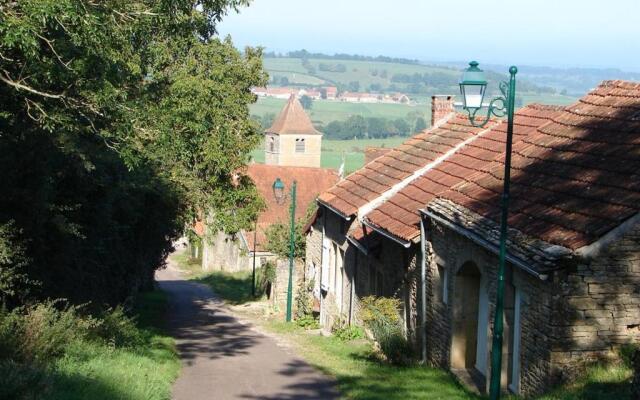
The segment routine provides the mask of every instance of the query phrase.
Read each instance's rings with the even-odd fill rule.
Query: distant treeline
[[[416,132],[420,132],[428,127],[425,118],[417,113],[411,113],[405,118],[392,119],[376,117],[364,117],[356,115],[351,116],[345,120],[335,120],[325,125],[315,123],[317,129],[324,133],[325,139],[346,140],[368,138],[385,138],[399,136],[408,136]],[[276,114],[268,113],[261,116],[253,115],[252,118],[258,122],[263,130],[269,128],[273,122]]]
[[[415,59],[411,59],[391,57],[379,55],[374,57],[372,56],[357,55],[338,53],[331,55],[320,53],[312,53],[303,49],[296,51],[291,51],[286,53],[264,52],[264,58],[299,58],[306,59],[310,58],[317,59],[345,60],[362,61],[388,62],[392,63],[411,64],[419,64],[419,61]]]

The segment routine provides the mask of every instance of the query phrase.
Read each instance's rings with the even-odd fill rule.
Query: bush
[[[16,327],[21,335],[18,351],[19,359],[40,363],[44,363],[63,355],[69,344],[87,338],[95,327],[98,321],[90,317],[83,317],[78,314],[79,306],[69,306],[58,309],[55,302],[50,301],[31,306],[26,308],[23,315],[16,322]]]
[[[135,319],[126,315],[123,308],[118,305],[116,308],[107,310],[102,314],[100,319],[96,324],[93,330],[96,336],[106,341],[116,347],[127,347],[131,348],[140,346],[145,342],[140,331],[136,325]]]
[[[276,277],[276,266],[274,262],[269,261],[257,271],[256,275],[256,294],[259,296],[263,294],[270,295],[270,289],[274,284]]]
[[[404,334],[399,315],[399,308],[400,304],[399,299],[369,296],[362,299],[361,306],[360,317],[366,326],[370,329],[386,360],[393,364],[403,365],[410,363],[413,355],[413,351],[411,345]]]
[[[363,329],[357,326],[352,325],[350,326],[345,326],[336,328],[333,332],[334,336],[340,340],[345,341],[349,341],[357,339],[364,338],[364,333]]]
[[[318,329],[319,329],[319,321],[312,315],[307,315],[297,318],[296,317],[295,323],[299,326],[307,330]]]

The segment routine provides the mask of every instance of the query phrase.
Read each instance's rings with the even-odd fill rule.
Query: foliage
[[[169,395],[172,380],[177,376],[179,365],[172,339],[161,335],[155,328],[143,327],[135,322],[135,318],[124,313],[121,308],[104,312],[101,316],[87,315],[84,307],[72,306],[62,302],[45,302],[0,313],[0,398],[23,399],[108,399],[112,398],[133,399],[162,399]],[[148,313],[149,307],[156,313],[164,313],[167,300],[158,293],[153,293],[153,297],[163,299],[147,305],[147,294],[141,295],[136,306]],[[123,388],[122,393],[114,394],[115,388]]]
[[[348,325],[339,327],[333,330],[333,335],[340,340],[345,341],[349,341],[364,338],[364,332],[362,328],[354,325]]]
[[[257,272],[257,286],[256,295],[260,296],[265,294],[269,297],[271,288],[275,284],[276,276],[276,266],[274,262],[268,260]]]
[[[305,315],[301,317],[296,317],[295,321],[296,325],[305,329],[306,330],[310,330],[319,329],[320,327],[318,319],[316,318],[312,315]]]
[[[282,258],[289,258],[290,254],[290,248],[291,230],[289,224],[277,223],[269,226],[265,232],[267,240],[265,249],[277,255]],[[300,260],[305,257],[306,239],[304,232],[304,227],[318,207],[316,202],[312,201],[306,208],[304,217],[295,222],[294,233],[294,258]]]
[[[399,314],[399,308],[400,304],[399,300],[395,298],[390,298],[369,296],[362,299],[361,306],[360,317],[364,323],[371,331],[380,348],[381,352],[390,363],[401,365],[409,364],[413,355],[413,350],[403,331]]]
[[[354,115],[343,121],[333,121],[326,125],[324,132],[328,138],[346,140],[352,139],[371,138],[385,138],[399,136],[407,136],[412,133],[412,128],[408,121],[402,118],[390,119],[379,117],[363,117],[358,115]]]
[[[259,50],[248,48],[241,55],[229,40],[216,37],[216,25],[228,10],[248,3],[244,0],[203,0],[195,7],[191,0],[107,0],[95,3],[82,0],[27,0],[0,5],[0,168],[3,172],[3,194],[0,198],[0,283],[2,299],[11,308],[31,298],[69,298],[73,303],[116,304],[141,288],[149,287],[154,272],[171,249],[171,241],[195,215],[196,210],[211,210],[216,216],[213,228],[234,232],[249,225],[260,209],[257,191],[247,176],[235,177],[260,139],[258,125],[249,118],[248,105],[256,100],[249,87],[266,83]]]
[[[422,117],[418,117],[415,122],[414,131],[415,132],[421,132],[427,128],[427,125],[425,119]]]
[[[297,325],[307,329],[319,329],[319,322],[314,314],[313,307],[313,300],[312,293],[315,283],[313,279],[306,282],[300,282],[297,289],[296,296],[295,321]]]
[[[306,95],[304,95],[300,97],[300,102],[304,109],[309,110],[312,108],[313,104],[313,99],[310,97]]]

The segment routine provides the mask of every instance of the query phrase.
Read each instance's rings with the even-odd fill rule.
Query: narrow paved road
[[[168,326],[176,340],[183,366],[181,373],[173,388],[173,400],[210,400],[247,399],[282,400],[295,399],[339,399],[335,386],[335,382],[276,344],[274,340],[259,333],[250,326],[241,323],[228,312],[207,286],[184,280],[175,265],[169,264],[168,268],[158,272],[156,277],[162,289],[169,293],[169,307]]]

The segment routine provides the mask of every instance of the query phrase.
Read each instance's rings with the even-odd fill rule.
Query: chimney
[[[437,126],[443,124],[449,117],[455,113],[454,102],[454,96],[450,95],[433,95],[431,102],[431,127]]]

